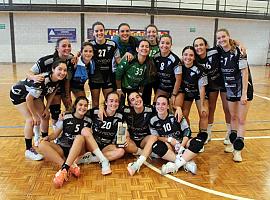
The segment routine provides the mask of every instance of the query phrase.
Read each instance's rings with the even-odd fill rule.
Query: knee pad
[[[167,153],[168,149],[167,145],[163,142],[159,140],[157,141],[154,143],[153,142],[152,148],[152,152],[153,152],[159,156],[162,157]]]
[[[50,105],[50,109],[51,117],[53,120],[58,120],[59,116],[59,115],[61,112],[61,105],[59,104],[55,104],[57,105]]]
[[[244,147],[244,138],[240,137],[237,137],[234,141],[233,146],[235,150],[239,151],[243,149]]]
[[[208,133],[205,131],[200,131],[197,135],[196,139],[197,138],[200,138],[204,143],[206,141],[208,137]]]
[[[188,148],[191,152],[196,153],[197,153],[203,148],[204,144],[205,141],[201,138],[200,137],[196,137],[192,139],[191,140]]]
[[[233,144],[237,137],[237,131],[236,130],[232,130],[229,136],[230,142]]]

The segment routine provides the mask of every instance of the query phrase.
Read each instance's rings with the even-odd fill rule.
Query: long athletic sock
[[[39,125],[35,125],[33,128],[34,136],[37,138],[39,138],[40,132],[40,126]]]
[[[108,160],[103,154],[99,148],[96,149],[92,152],[99,158],[100,162],[107,160]]]
[[[212,129],[213,124],[208,124],[207,131],[208,135],[211,135]]]
[[[178,154],[176,157],[175,163],[178,168],[179,168],[186,164],[188,162],[184,160],[185,159],[180,156]]]
[[[228,134],[230,134],[231,130],[231,124],[230,123],[226,123],[227,131]]]
[[[32,148],[32,138],[30,139],[25,138],[26,150],[30,150],[28,149]]]
[[[140,156],[139,157],[136,162],[140,167],[144,162],[146,159],[146,157],[142,155]]]

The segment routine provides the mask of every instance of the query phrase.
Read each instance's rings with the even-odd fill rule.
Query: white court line
[[[165,176],[166,177],[181,184],[185,185],[198,190],[212,194],[223,197],[231,199],[246,200],[251,200],[248,198],[242,197],[225,193],[210,189],[194,184],[183,180],[175,177],[171,175],[167,174],[163,176]],[[160,174],[161,174],[161,171],[157,168],[152,165],[146,161],[145,160],[144,164],[151,169],[156,172]]]
[[[269,101],[270,101],[270,98],[268,97],[263,96],[259,95],[258,95],[254,93],[254,96],[261,97],[259,98],[265,99]]]

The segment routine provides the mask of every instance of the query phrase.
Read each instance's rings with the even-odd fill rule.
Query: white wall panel
[[[268,48],[269,44],[270,24],[268,21],[245,20],[239,19],[220,19],[219,22],[219,28],[225,28],[229,31],[232,38],[241,41],[247,49],[248,53],[248,58],[249,64],[254,65],[265,65],[266,61]]]
[[[76,53],[80,46],[80,14],[76,14],[58,13],[60,14],[52,13],[30,13],[32,14],[24,13],[15,13],[14,16],[15,35],[16,45],[16,54],[17,62],[31,62],[35,61],[39,58],[48,54],[52,54],[54,52],[55,44],[53,43],[48,43],[48,28],[76,28],[77,43],[72,43],[72,47]]]
[[[208,42],[211,47],[213,43],[214,34],[213,36],[214,28],[214,19],[209,18],[197,17],[172,16],[157,16],[155,19],[156,24],[159,29],[165,29],[170,30],[170,33],[173,39],[173,51],[179,56],[181,56],[182,49],[186,46],[188,45],[192,45],[193,41],[196,37],[201,36],[205,38]],[[190,32],[192,28],[196,32]]]
[[[0,29],[0,62],[11,62],[12,59],[11,54],[11,48],[10,31],[9,14],[7,13],[1,13],[0,16],[0,24],[4,24],[5,28],[6,29]]]

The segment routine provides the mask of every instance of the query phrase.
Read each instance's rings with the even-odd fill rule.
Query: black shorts
[[[196,100],[194,101],[200,100],[200,96],[199,93],[187,92],[182,92],[182,91],[179,93],[184,93],[184,101],[191,101]],[[208,92],[206,92],[205,97],[205,99],[208,99]]]
[[[89,82],[89,86],[91,90],[96,89],[102,89],[100,88],[105,89],[107,89],[112,88],[113,90],[113,84],[110,82],[103,83],[99,83]]]
[[[71,147],[64,147],[60,145],[58,145],[62,148],[65,158],[67,158],[68,157]]]
[[[107,144],[103,144],[97,143],[99,148],[101,151],[107,146],[109,145]]]
[[[247,101],[249,101],[253,100],[253,86],[252,85],[248,85],[247,94]],[[228,97],[227,95],[227,101],[234,102],[242,100],[241,99],[241,97]]]
[[[210,87],[208,88],[208,92],[218,92],[218,91],[222,92],[226,92],[226,90],[225,86],[223,87]]]
[[[18,105],[22,103],[26,102],[26,97],[28,93],[25,86],[23,85],[14,85],[10,91],[10,98],[12,102],[14,105]]]

